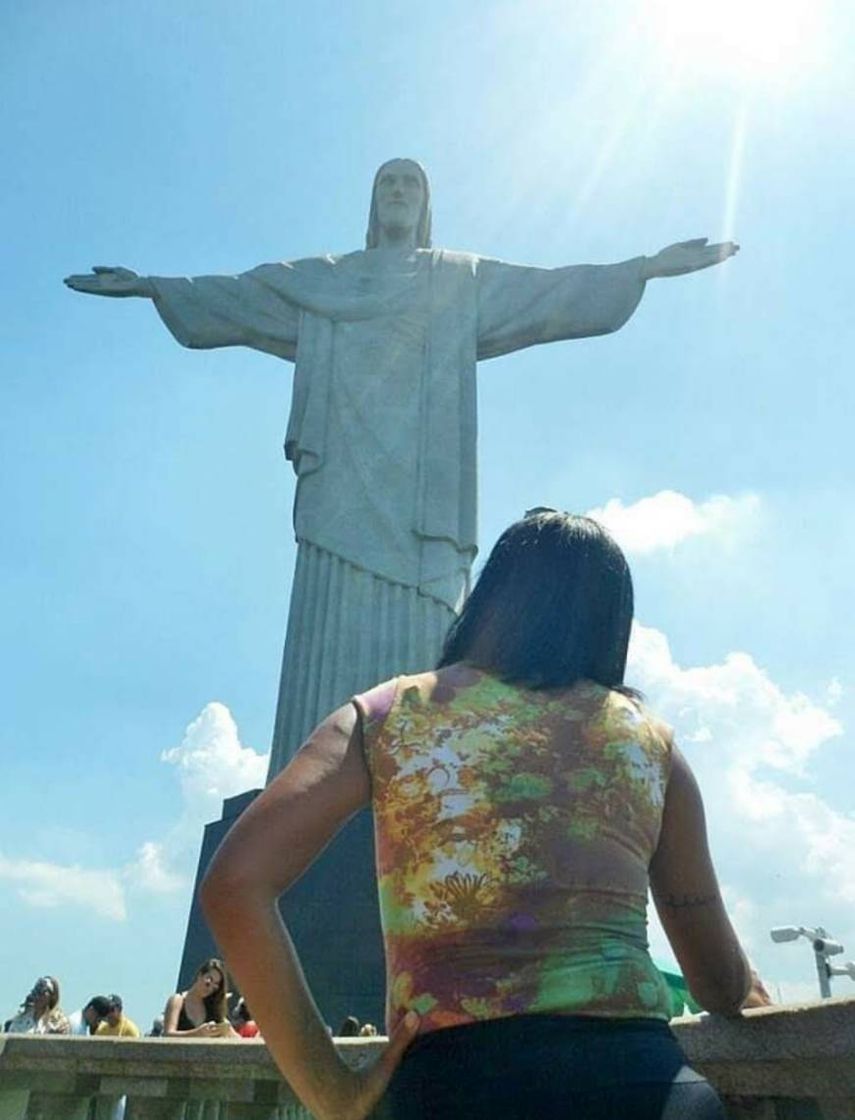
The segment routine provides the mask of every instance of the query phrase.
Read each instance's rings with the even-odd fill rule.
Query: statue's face
[[[377,218],[381,227],[399,230],[410,230],[416,228],[425,203],[425,194],[419,169],[410,160],[391,160],[383,169],[377,182],[375,195]]]

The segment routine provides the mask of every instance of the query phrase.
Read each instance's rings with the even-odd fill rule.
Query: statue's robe
[[[285,451],[297,475],[293,521],[298,547],[270,769],[271,778],[288,761],[317,721],[353,694],[397,673],[420,671],[436,663],[445,632],[466,593],[476,546],[476,362],[536,344],[608,333],[621,327],[634,311],[644,291],[641,257],[615,265],[547,269],[514,265],[465,253],[425,250],[410,253],[371,249],[346,255],[263,265],[240,275],[152,279],[157,310],[177,341],[191,348],[245,345],[297,363]]]

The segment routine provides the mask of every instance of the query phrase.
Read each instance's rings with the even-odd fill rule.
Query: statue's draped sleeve
[[[428,587],[469,561],[475,552],[477,521],[476,445],[477,441],[476,361],[546,342],[608,333],[621,327],[634,311],[644,291],[643,258],[612,265],[539,269],[446,250],[420,250],[404,274],[365,269],[365,253],[262,265],[239,275],[172,279],[152,278],[155,307],[178,342],[193,349],[244,345],[297,363],[284,450],[299,478],[294,519],[296,536],[380,576],[408,586]],[[410,433],[404,441],[391,419],[383,430],[369,433],[383,454],[345,455],[351,435],[351,416],[342,414],[343,403],[362,378],[379,378],[401,352],[400,377],[388,377],[389,403],[400,411],[400,430]],[[366,496],[357,534],[340,530],[341,513],[360,478],[352,470],[357,458],[364,476],[361,493]],[[403,527],[406,540],[399,550],[380,546],[389,523]],[[422,347],[414,349],[390,325],[393,321],[412,333],[424,319]],[[375,460],[398,479],[394,509]],[[371,511],[376,529],[367,528]]]
[[[363,268],[364,253],[263,265],[239,275],[186,278],[152,278],[155,308],[179,344],[195,349],[246,345],[297,363],[284,450],[299,479],[293,519],[297,536],[382,576],[409,585],[429,584],[474,555],[476,532],[476,402],[476,256],[423,249],[407,275],[385,275]],[[407,418],[414,418],[414,442],[401,449],[400,471],[413,478],[412,493],[399,509],[385,512],[409,532],[410,562],[404,565],[387,549],[388,571],[376,558],[369,564],[358,541],[342,540],[328,506],[345,507],[350,478],[342,475],[331,416],[340,412],[345,387],[336,381],[347,366],[340,354],[352,338],[345,325],[361,323],[356,343],[371,361],[371,346],[381,346],[383,363],[393,362],[397,347],[390,320],[417,321],[423,314],[426,324],[424,344],[415,362],[389,390]],[[382,441],[388,455],[396,432],[387,430],[371,437]],[[375,478],[377,495],[383,494],[383,478]]]
[[[283,265],[274,264],[260,266],[242,274],[171,278],[149,277],[154,293],[154,304],[163,322],[180,344],[193,349],[207,349],[231,346],[247,346],[291,361],[295,360],[301,308],[291,299],[282,279]]]
[[[478,291],[478,332],[477,355],[479,359],[494,357],[541,343],[599,335],[618,330],[634,312],[644,291],[643,266],[646,258],[640,257],[613,265],[581,265],[550,269],[511,264],[488,258],[479,258],[477,265]]]

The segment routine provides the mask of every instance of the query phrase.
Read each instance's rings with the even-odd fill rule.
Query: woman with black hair
[[[725,1115],[713,1089],[689,1067],[669,1029],[669,992],[647,952],[646,907],[648,885],[692,993],[707,1010],[736,1015],[747,1000],[762,1001],[722,903],[708,849],[700,793],[668,730],[623,682],[633,607],[632,583],[626,561],[613,539],[593,520],[537,509],[503,533],[449,636],[437,670],[387,681],[327,717],[287,769],[242,816],[216,856],[203,888],[205,914],[253,1007],[279,1067],[316,1117],[341,1120],[382,1117],[603,1118],[714,1120]],[[350,815],[369,802],[374,810],[379,894],[387,961],[387,1049],[372,1070],[353,1072],[338,1058],[312,1001],[276,907],[277,896],[296,878]]]
[[[209,958],[200,965],[188,990],[173,994],[167,1002],[164,1012],[163,1037],[201,1037],[205,1038],[228,1037],[237,1037],[227,1018],[226,972],[222,961],[217,958]]]

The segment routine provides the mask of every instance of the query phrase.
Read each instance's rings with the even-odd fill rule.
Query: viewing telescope
[[[771,939],[777,943],[793,941],[803,936],[810,941],[814,952],[821,997],[828,999],[831,995],[830,978],[834,975],[848,975],[855,981],[855,962],[848,962],[844,967],[832,967],[828,962],[829,957],[843,953],[844,947],[841,943],[829,937],[827,931],[821,927],[814,928],[798,926],[781,926],[770,929]]]

